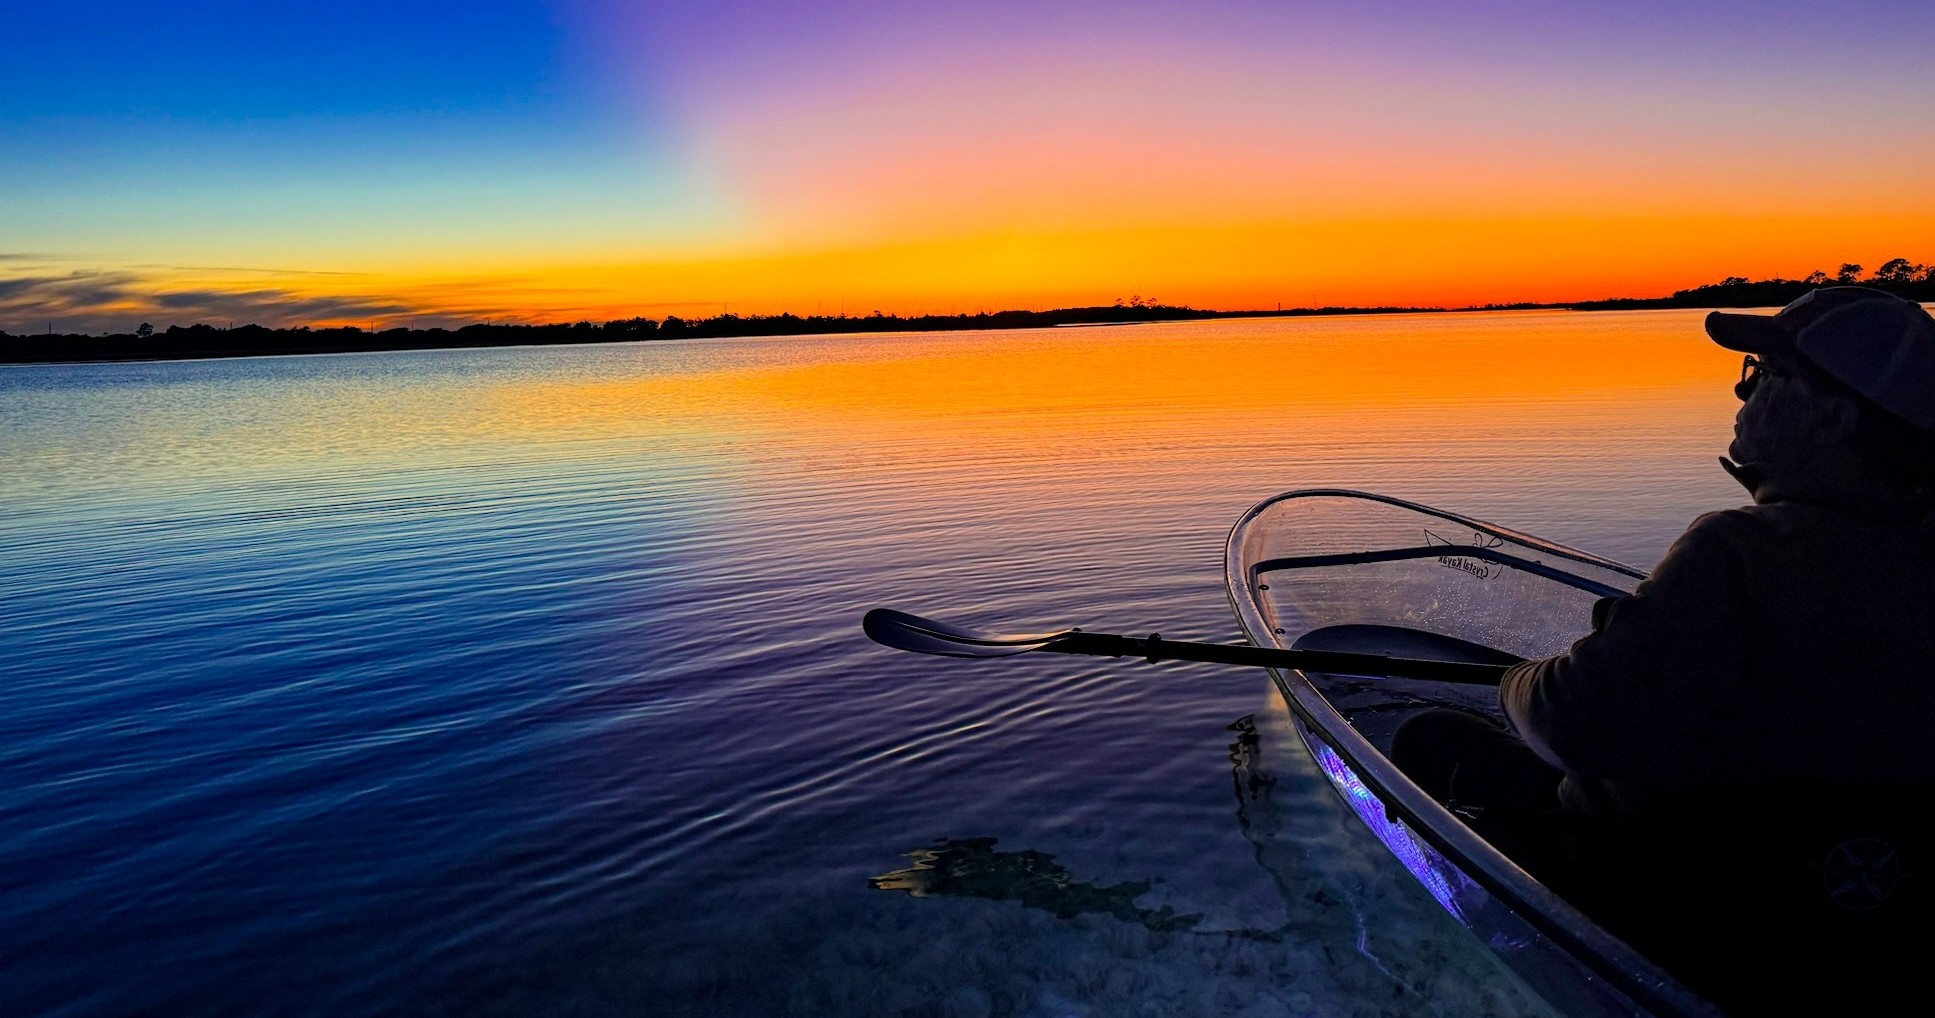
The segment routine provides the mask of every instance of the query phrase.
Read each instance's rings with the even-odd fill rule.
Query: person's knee
[[[1449,797],[1451,778],[1459,763],[1471,750],[1474,734],[1473,725],[1484,723],[1461,712],[1442,709],[1433,709],[1416,714],[1405,720],[1393,734],[1391,758],[1394,764],[1429,794],[1441,800]]]
[[[1408,718],[1394,733],[1391,760],[1425,791],[1442,802],[1456,800],[1467,805],[1523,811],[1558,810],[1558,785],[1564,773],[1541,759],[1510,730],[1488,718],[1450,709],[1431,709]]]

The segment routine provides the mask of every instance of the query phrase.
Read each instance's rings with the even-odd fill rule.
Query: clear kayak
[[[1449,512],[1367,493],[1328,489],[1291,492],[1260,503],[1234,525],[1226,550],[1228,593],[1249,645],[1205,644],[1068,629],[1018,634],[980,631],[882,607],[865,613],[863,631],[883,646],[967,659],[1039,652],[1267,667],[1288,706],[1293,727],[1344,802],[1452,919],[1478,938],[1524,986],[1565,1015],[1712,1015],[1718,1013],[1893,1013],[1896,1000],[1923,996],[1927,933],[1935,919],[1935,784],[1911,779],[1839,783],[1791,780],[1671,789],[1639,813],[1489,810],[1441,804],[1391,762],[1392,740],[1402,722],[1426,710],[1450,709],[1503,722],[1495,686],[1512,662],[1558,654],[1590,630],[1596,604],[1634,591],[1645,573],[1613,561]],[[1795,698],[1794,711],[1832,710],[1837,676],[1825,674],[1821,697]]]
[[[1277,496],[1250,509],[1232,529],[1227,548],[1227,581],[1233,608],[1251,642],[1261,647],[1358,652],[1489,663],[1557,654],[1588,631],[1595,601],[1629,592],[1645,575],[1631,567],[1466,517],[1372,494],[1341,490],[1305,490]],[[1395,678],[1370,678],[1271,668],[1300,736],[1344,801],[1446,911],[1485,943],[1535,992],[1566,1014],[1715,1014],[1718,1008],[1563,899],[1407,778],[1388,759],[1391,734],[1405,718],[1425,708],[1452,707],[1500,717],[1494,688]]]

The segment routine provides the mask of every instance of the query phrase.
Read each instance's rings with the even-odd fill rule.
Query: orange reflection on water
[[[621,428],[647,411],[753,428],[804,428],[831,433],[947,422],[949,428],[1027,429],[1036,415],[1088,411],[1107,415],[1115,428],[1182,410],[1289,412],[1300,406],[1418,411],[1440,406],[1467,415],[1471,404],[1489,404],[1503,414],[1522,404],[1648,401],[1705,415],[1727,399],[1737,356],[1715,348],[1700,335],[1697,311],[1597,313],[1535,312],[1232,320],[1105,328],[806,338],[763,342],[794,347],[749,364],[684,374],[564,383],[567,390],[510,388],[502,394],[516,419],[531,414],[580,428],[598,420]]]
[[[637,347],[602,360],[610,370],[498,386],[492,425],[525,433],[611,441],[639,456],[675,449],[695,455],[691,469],[734,507],[727,532],[767,543],[834,541],[857,555],[933,563],[1015,554],[1045,571],[1122,557],[1164,539],[1212,549],[1230,520],[1256,500],[1287,488],[1337,486],[1374,490],[1467,512],[1644,563],[1697,513],[1740,502],[1742,495],[1713,463],[1728,442],[1738,358],[1704,340],[1698,311],[1584,313],[1542,312],[1245,320],[1007,332],[818,337]],[[862,520],[897,520],[904,533],[864,524]]]

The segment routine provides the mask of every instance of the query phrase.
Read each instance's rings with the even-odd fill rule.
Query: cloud
[[[33,332],[52,326],[55,331],[77,333],[130,331],[143,320],[157,325],[230,322],[278,326],[415,316],[472,320],[463,309],[429,309],[403,298],[378,294],[316,294],[278,287],[169,286],[130,271],[85,270],[58,275],[31,275],[0,279],[0,331]]]
[[[263,276],[338,277],[371,276],[366,272],[339,270],[302,269],[256,266],[210,266],[149,263],[138,263],[129,267],[136,269],[158,270],[173,273],[216,273]]]

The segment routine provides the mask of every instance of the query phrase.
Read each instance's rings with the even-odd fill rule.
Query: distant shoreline
[[[1817,279],[1752,281],[1735,278],[1657,298],[1626,298],[1550,303],[1529,302],[1463,307],[1336,306],[1267,310],[1220,311],[1140,303],[1034,311],[1014,310],[968,315],[868,316],[722,315],[697,320],[636,318],[596,324],[499,325],[475,324],[456,329],[268,328],[254,325],[221,330],[204,324],[153,331],[105,335],[57,334],[0,335],[0,364],[82,363],[585,344],[711,338],[735,338],[904,332],[1002,330],[1244,318],[1271,318],[1538,310],[1579,311],[1780,307],[1818,285],[1837,285]],[[1917,274],[1900,278],[1859,280],[1860,285],[1876,286],[1920,302],[1935,302],[1935,272],[1916,265]]]

